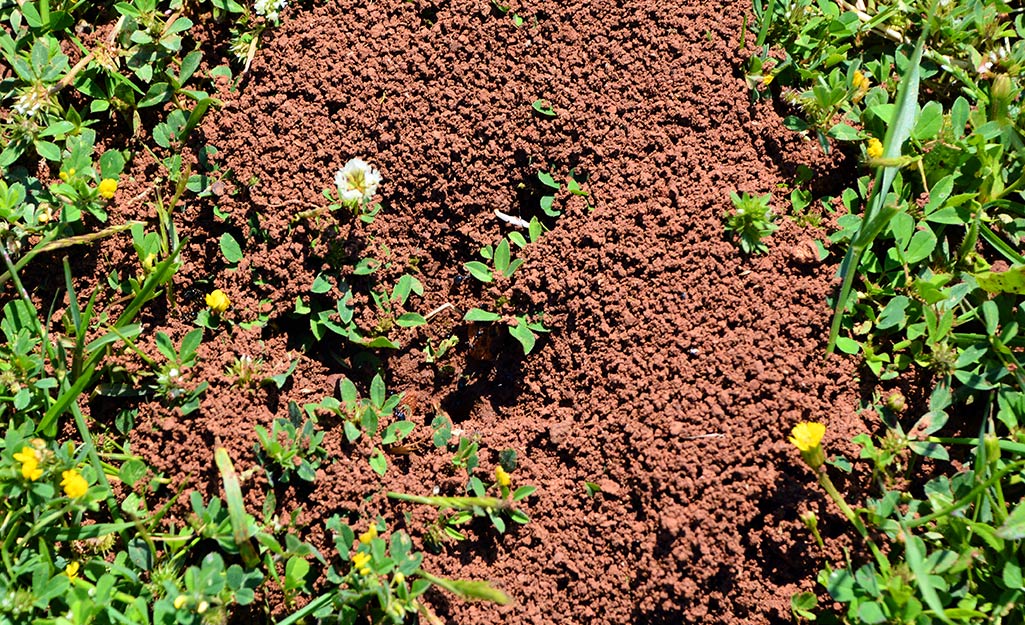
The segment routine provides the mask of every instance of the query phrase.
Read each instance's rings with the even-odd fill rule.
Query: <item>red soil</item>
[[[263,311],[273,319],[265,330],[208,332],[193,379],[212,380],[199,413],[183,418],[154,402],[142,405],[131,447],[176,480],[217,494],[220,483],[211,459],[214,440],[224,441],[240,470],[253,466],[254,423],[268,425],[293,400],[302,405],[336,393],[339,376],[350,375],[366,388],[368,369],[332,360],[330,350],[351,358],[357,350],[335,339],[302,355],[287,339],[295,297],[307,294],[332,239],[354,256],[372,255],[391,264],[376,277],[387,285],[413,264],[426,290],[407,307],[421,313],[452,303],[425,328],[395,333],[405,348],[383,357],[389,390],[417,398],[411,415],[425,444],[408,457],[394,457],[383,481],[368,468],[365,447],[350,447],[339,428],[325,422],[330,457],[313,486],[278,488],[279,510],[300,507],[307,537],[327,551],[323,521],[335,512],[348,513],[360,528],[378,513],[420,541],[431,511],[387,500],[383,491],[461,494],[466,476],[449,471],[451,454],[429,444],[429,423],[440,405],[463,430],[481,437],[481,475],[490,475],[503,448],[519,451],[515,482],[540,487],[523,507],[533,520],[502,535],[476,525],[468,540],[427,558],[426,568],[451,577],[489,579],[515,597],[515,605],[503,609],[430,595],[435,609],[452,623],[788,623],[790,594],[811,588],[822,558],[797,516],[807,508],[835,521],[785,435],[800,420],[824,420],[834,447],[861,429],[852,363],[823,356],[836,257],[820,264],[808,251],[809,241],[825,235],[783,217],[764,257],[742,258],[721,225],[730,190],[774,194],[778,214],[790,208],[778,186],[792,181],[799,163],[813,168],[817,192],[837,192],[833,171],[853,165],[786,131],[771,105],[749,101],[738,43],[745,6],[730,2],[631,0],[595,3],[529,3],[512,7],[526,20],[520,29],[485,0],[381,1],[373,3],[340,2],[286,11],[284,25],[269,32],[247,79],[201,127],[199,140],[218,147],[221,169],[233,172],[215,201],[229,219],[215,219],[210,203],[190,202],[179,212],[187,266],[177,275],[180,309],[151,312],[150,324],[179,338],[187,331],[208,289],[223,288],[234,303],[226,318],[247,322]],[[544,167],[564,179],[572,167],[587,175],[594,211],[563,191],[555,205],[566,210],[540,241],[521,253],[527,262],[510,281],[482,288],[461,267],[510,229],[492,211],[526,217],[538,213],[534,175]],[[325,202],[320,194],[350,157],[363,157],[382,170],[383,211],[371,226],[316,227],[308,220],[289,228],[294,213]],[[526,358],[513,340],[500,343],[493,359],[469,359],[465,311],[504,294],[517,312],[542,311],[550,332]],[[283,391],[239,392],[222,372],[240,354],[263,358],[270,374],[301,363]],[[461,337],[450,377],[423,363],[425,338],[437,341],[454,332]],[[234,271],[226,268],[217,241],[226,230],[245,240],[245,258]],[[259,511],[266,483],[259,473],[244,486],[252,512]],[[257,215],[271,242],[255,241],[245,224]],[[543,118],[530,107],[540,97],[551,103],[559,116]],[[366,308],[366,282],[355,281],[358,305]],[[601,484],[601,493],[589,498],[584,481]]]

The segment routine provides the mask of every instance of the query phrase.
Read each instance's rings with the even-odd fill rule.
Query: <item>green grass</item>
[[[861,149],[867,172],[841,194],[846,210],[830,243],[844,253],[828,348],[858,355],[882,388],[908,370],[922,371],[932,387],[927,405],[906,406],[904,401],[873,401],[872,406],[881,417],[877,431],[854,438],[873,474],[873,494],[858,507],[850,508],[828,479],[829,471],[850,470],[851,461],[837,456],[816,471],[819,481],[856,528],[873,559],[856,554],[823,570],[818,581],[830,601],[820,610],[814,593],[794,596],[794,618],[829,623],[974,623],[1022,621],[1020,531],[1022,520],[1018,477],[1025,462],[1022,425],[1025,420],[1025,379],[1021,370],[1024,260],[1019,252],[1025,230],[1022,70],[1025,65],[1025,24],[1008,6],[995,2],[877,4],[867,13],[845,3],[781,0],[758,12],[765,45],[750,62],[748,80],[754,97],[779,97],[795,109],[787,127],[816,137],[824,149]],[[928,481],[918,472],[925,457],[937,467]],[[782,51],[782,62],[768,57],[770,47]],[[964,460],[963,470],[948,462],[952,455]]]
[[[0,415],[8,423],[0,445],[0,605],[0,623],[222,623],[240,606],[249,606],[268,617],[280,607],[268,604],[264,592],[280,591],[290,615],[281,623],[371,620],[375,622],[438,621],[421,597],[433,586],[463,598],[508,603],[509,597],[483,581],[450,580],[429,573],[404,530],[387,531],[383,520],[372,519],[374,531],[359,535],[338,516],[329,522],[335,550],[326,555],[304,541],[297,510],[278,510],[273,484],[316,481],[316,469],[327,460],[319,418],[332,411],[341,416],[349,442],[365,439],[370,466],[382,476],[389,468],[383,449],[399,446],[414,424],[398,417],[402,395],[386,395],[381,370],[362,399],[350,379],[342,387],[342,399],[306,405],[305,415],[295,403],[268,429],[256,426],[255,465],[240,468],[219,443],[209,464],[220,473],[225,498],[193,491],[187,503],[178,500],[186,487],[152,471],[125,443],[134,420],[130,409],[122,410],[111,429],[91,420],[82,408],[95,393],[141,397],[169,414],[196,415],[212,380],[198,379],[200,345],[233,329],[232,302],[223,291],[212,289],[193,329],[177,340],[138,321],[145,311],[178,308],[173,278],[184,262],[175,211],[180,203],[211,196],[211,175],[203,161],[217,149],[196,143],[193,131],[221,105],[209,95],[215,77],[237,79],[248,70],[261,41],[278,23],[284,2],[257,2],[254,8],[229,0],[193,3],[193,14],[223,25],[232,57],[209,71],[201,71],[204,50],[191,48],[193,23],[177,0],[133,0],[119,3],[31,0],[0,7],[0,53],[12,72],[0,85],[11,114],[0,131],[0,279],[16,296],[0,308]],[[376,358],[374,351],[399,347],[390,336],[427,324],[428,318],[406,309],[424,287],[411,273],[386,287],[369,278],[381,264],[367,258],[335,263],[311,285],[308,301],[297,302],[295,315],[306,319],[314,343],[334,333],[346,338],[347,357]],[[112,274],[83,301],[67,257],[62,260],[68,305],[39,310],[40,292],[21,278],[35,259],[110,237],[135,253],[125,275]],[[372,200],[381,176],[360,159],[351,159],[326,195],[327,204],[295,214],[332,229],[342,220],[370,224],[382,208]],[[107,226],[109,208],[117,203],[118,184],[142,151],[156,157],[161,171],[147,183],[155,220]],[[240,359],[224,374],[234,387],[253,393],[270,386],[283,389],[299,362],[276,374],[264,373],[259,359]],[[368,304],[384,321],[370,332],[355,325],[349,281],[356,275],[369,281]],[[268,242],[256,223],[242,240],[223,232],[218,244],[228,268],[242,262],[248,246]],[[263,470],[270,484],[260,516],[245,508],[241,475]],[[526,523],[526,515],[510,506],[533,492],[494,487],[512,519]],[[77,36],[82,22],[109,36],[90,50]],[[188,503],[191,522],[169,527],[168,511]],[[55,440],[70,418],[78,436],[59,445]],[[127,375],[118,363],[127,359],[140,365],[140,373]],[[117,138],[142,137],[131,150],[117,145]],[[433,353],[437,359],[456,342],[446,338]],[[259,328],[270,320],[259,316],[241,326]],[[65,52],[77,48],[81,60],[72,66]],[[116,479],[127,493],[118,499],[110,485]],[[467,487],[482,483],[470,468]],[[541,233],[532,225],[531,242]]]

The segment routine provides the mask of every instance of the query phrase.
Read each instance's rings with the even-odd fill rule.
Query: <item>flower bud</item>
[[[511,477],[507,471],[500,465],[495,468],[496,481],[500,487],[508,488],[511,484]]]
[[[1009,116],[1009,109],[1013,94],[1012,84],[1010,78],[1005,74],[1000,74],[993,79],[990,88],[991,112],[991,118],[995,121],[1000,121],[1007,120]]]
[[[884,152],[884,148],[880,140],[874,137],[868,138],[866,149],[866,156],[870,159],[877,159],[882,157]]]
[[[817,529],[818,523],[817,515],[812,511],[809,511],[798,516],[808,530],[814,533]]]
[[[359,542],[365,545],[369,545],[378,535],[378,532],[376,524],[371,524],[366,532],[360,534],[359,538]]]
[[[898,413],[903,412],[906,408],[906,399],[900,391],[895,391],[888,395],[885,401],[885,405],[890,411]]]
[[[987,434],[984,438],[984,447],[986,455],[986,461],[989,463],[994,463],[998,461],[1001,455],[1000,442],[999,438],[992,434]]]

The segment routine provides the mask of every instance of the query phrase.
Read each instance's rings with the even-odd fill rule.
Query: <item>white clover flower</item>
[[[286,7],[287,0],[255,0],[254,5],[254,10],[257,14],[270,20],[277,21],[279,12]]]
[[[351,205],[369,201],[376,192],[382,178],[379,172],[360,158],[353,158],[346,163],[344,167],[337,172],[335,178],[335,183],[343,203]]]
[[[44,87],[32,87],[24,91],[18,98],[12,108],[15,113],[28,117],[32,117],[41,110],[44,105],[48,104],[49,98],[49,94]]]
[[[984,60],[976,69],[977,74],[981,77],[985,78],[989,77],[994,66],[1002,63],[1011,55],[1011,50],[1009,42],[1005,39],[1005,43],[995,50],[990,52],[984,59]]]

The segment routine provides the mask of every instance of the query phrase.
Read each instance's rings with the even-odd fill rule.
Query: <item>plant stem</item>
[[[302,608],[289,616],[283,620],[277,622],[275,625],[292,625],[300,622],[307,616],[315,612],[330,603],[336,594],[332,592],[322,595],[311,601]]]
[[[876,559],[881,571],[885,572],[889,570],[889,561],[879,550],[872,540],[865,526],[860,518],[848,504],[829,478],[824,469],[817,472],[818,482],[842,512],[854,526],[869,547]]]
[[[1007,465],[984,482],[978,484],[961,499],[942,509],[933,512],[917,519],[906,521],[906,527],[911,528],[926,524],[938,518],[949,515],[959,509],[969,505],[974,498],[980,493],[991,486],[1009,473],[1020,469],[1025,466],[1025,461],[1017,461]]]

